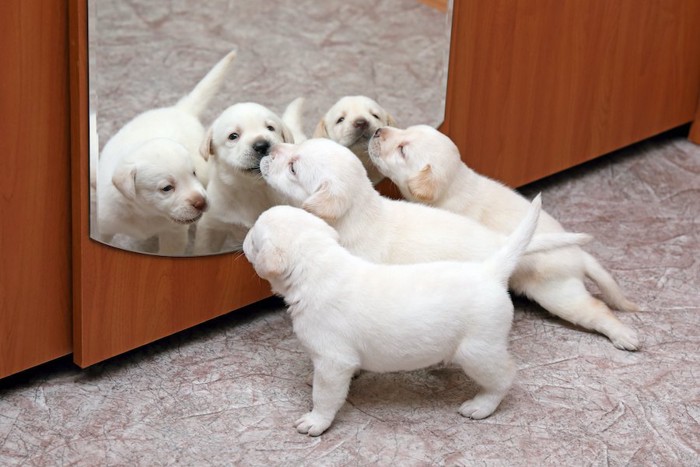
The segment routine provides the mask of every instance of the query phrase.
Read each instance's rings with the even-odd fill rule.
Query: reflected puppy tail
[[[236,51],[231,51],[214,66],[194,88],[191,92],[182,98],[176,105],[176,107],[192,115],[198,117],[202,114],[221,86],[231,64],[234,60],[236,56]]]
[[[489,271],[506,287],[511,275],[515,269],[521,256],[524,254],[534,235],[541,210],[541,196],[539,193],[534,199],[525,217],[519,224],[513,233],[507,239],[505,245],[484,262],[485,269]]]
[[[282,120],[284,123],[290,130],[294,139],[294,143],[298,144],[308,139],[303,130],[303,108],[305,101],[304,97],[298,97],[288,104],[282,116]]]

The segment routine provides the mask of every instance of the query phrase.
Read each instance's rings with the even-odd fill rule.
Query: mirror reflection
[[[330,138],[348,147],[362,160],[374,184],[382,179],[367,157],[367,141],[376,128],[386,125],[407,126],[420,123],[438,126],[443,120],[449,46],[450,9],[445,0],[359,0],[250,2],[242,0],[90,0],[89,5],[89,60],[91,127],[91,236],[96,240],[131,251],[172,256],[206,255],[239,250],[246,232],[263,209],[283,201],[261,180],[259,161],[277,142],[296,142],[312,137]]]

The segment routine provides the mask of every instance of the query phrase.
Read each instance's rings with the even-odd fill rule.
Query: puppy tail
[[[186,112],[197,117],[201,115],[207,107],[209,103],[221,86],[231,64],[234,60],[236,56],[236,51],[231,51],[216,64],[193,89],[189,94],[180,99],[176,106]]]
[[[520,223],[512,234],[508,237],[504,246],[500,248],[497,252],[485,261],[484,265],[486,269],[491,271],[498,280],[505,286],[516,267],[520,258],[525,252],[533,237],[537,226],[541,209],[541,195],[538,194],[534,199],[525,217]]]
[[[284,123],[290,130],[294,139],[294,143],[299,143],[308,139],[303,130],[303,107],[306,100],[302,97],[298,97],[288,104],[282,116],[282,120]]]
[[[621,289],[610,273],[592,256],[586,252],[582,252],[583,254],[585,273],[589,278],[597,284],[601,292],[604,301],[613,308],[625,311],[639,311],[639,306],[626,298]]]
[[[528,255],[529,254],[538,253],[561,248],[584,245],[590,242],[593,238],[590,234],[563,232],[561,233],[546,233],[534,235],[531,242],[526,249],[524,254]]]

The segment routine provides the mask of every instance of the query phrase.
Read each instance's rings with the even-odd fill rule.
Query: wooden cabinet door
[[[498,179],[512,186],[518,186],[572,166],[693,120],[700,90],[700,0],[454,0],[453,22],[445,124],[440,128],[456,142],[465,161],[477,171]]]
[[[249,263],[240,253],[191,258],[172,258],[151,256],[119,250],[89,239],[89,202],[88,103],[87,70],[87,13],[85,0],[70,0],[72,133],[73,137],[73,164],[72,179],[73,197],[74,359],[77,364],[84,367],[163,337],[264,298],[270,295],[269,285],[257,277]]]
[[[3,120],[0,126],[0,159],[2,163],[0,174],[0,356],[0,378],[71,352],[70,189],[70,142],[69,138],[67,65],[68,61],[66,3],[62,0],[4,0],[0,5],[0,44],[3,59],[0,74],[0,109]]]

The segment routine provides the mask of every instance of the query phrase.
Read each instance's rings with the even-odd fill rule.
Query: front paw
[[[320,436],[330,425],[333,420],[326,417],[323,417],[318,414],[310,411],[295,422],[295,426],[298,432],[303,434],[307,434],[311,436]]]

